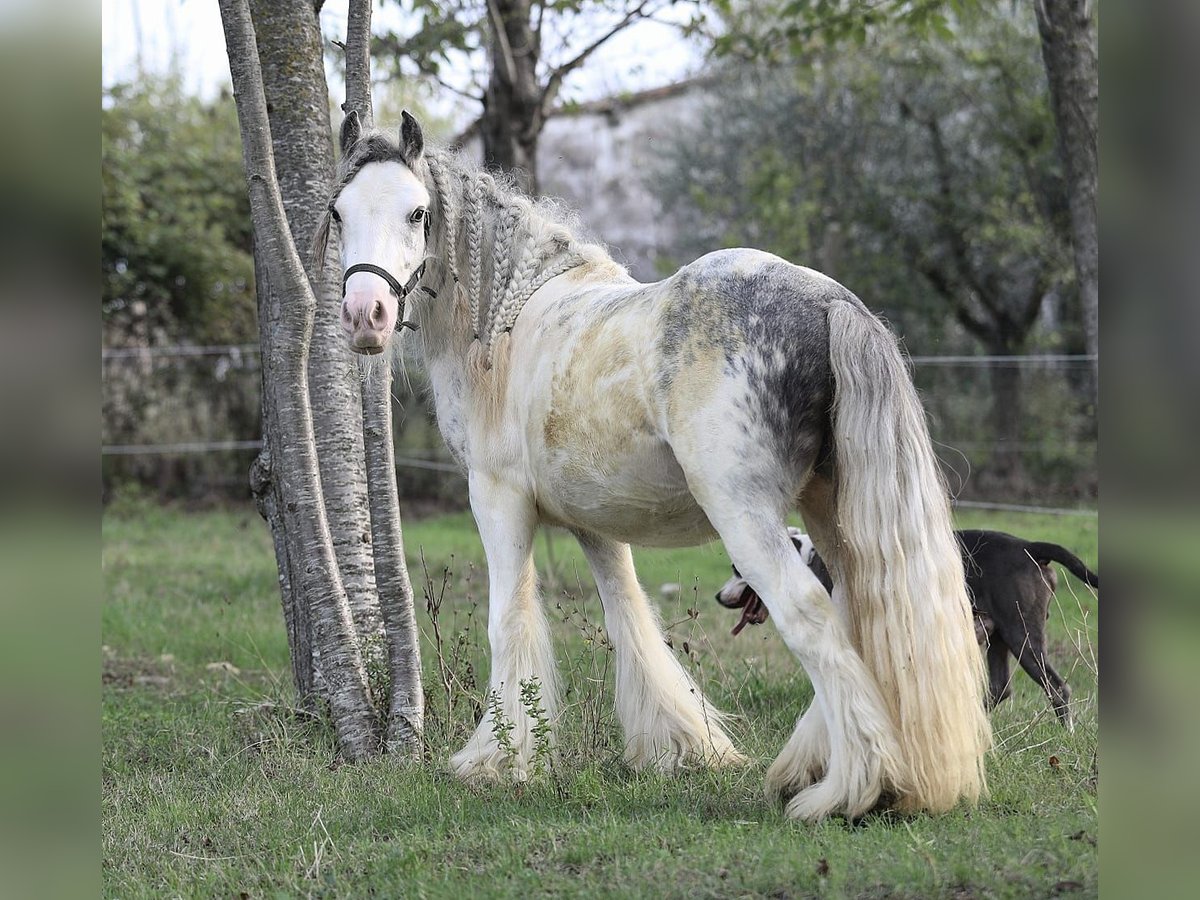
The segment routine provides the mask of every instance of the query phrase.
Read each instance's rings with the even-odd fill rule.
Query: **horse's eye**
[[[340,215],[335,207],[331,206],[329,209],[333,221],[340,224],[342,220]]]
[[[410,216],[410,222],[415,225],[420,224],[423,220],[427,212],[426,208],[417,207]]]

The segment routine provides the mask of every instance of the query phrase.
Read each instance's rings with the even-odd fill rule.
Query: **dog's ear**
[[[793,543],[797,551],[806,565],[811,564],[812,559],[816,555],[815,546],[808,534],[796,530],[791,534]]]

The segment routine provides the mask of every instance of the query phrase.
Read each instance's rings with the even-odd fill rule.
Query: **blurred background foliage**
[[[209,102],[184,93],[178,76],[147,76],[135,84],[116,85],[106,92],[101,115],[102,259],[102,310],[105,346],[124,346],[135,336],[155,332],[177,340],[189,339],[200,343],[231,343],[255,340],[253,250],[249,207],[242,168],[242,154],[235,109],[228,93]]]

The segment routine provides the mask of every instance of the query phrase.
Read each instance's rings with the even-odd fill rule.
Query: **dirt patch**
[[[161,690],[169,687],[174,673],[174,661],[167,655],[158,659],[134,658],[119,658],[105,648],[102,658],[101,681],[103,686],[118,689],[146,689]]]

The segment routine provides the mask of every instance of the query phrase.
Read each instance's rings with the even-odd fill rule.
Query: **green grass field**
[[[936,818],[873,815],[854,825],[836,819],[811,828],[787,820],[761,797],[763,773],[812,695],[806,679],[770,624],[729,637],[736,617],[711,600],[729,570],[721,546],[638,553],[639,571],[652,597],[668,582],[681,585],[677,597],[659,600],[672,644],[716,703],[735,714],[734,737],[755,762],[744,770],[665,777],[630,772],[622,763],[600,607],[580,552],[566,535],[538,537],[539,568],[554,617],[565,688],[557,759],[550,774],[527,785],[467,787],[445,774],[445,759],[472,727],[487,678],[485,581],[481,547],[468,514],[408,522],[405,537],[415,586],[444,597],[438,617],[439,647],[429,615],[420,603],[428,700],[427,753],[422,765],[383,759],[360,765],[340,765],[329,729],[294,708],[269,532],[251,508],[198,512],[131,501],[110,506],[103,521],[103,871],[106,896],[345,897],[609,896],[614,897],[936,897],[1094,895],[1097,890],[1096,598],[1064,572],[1050,622],[1051,657],[1073,688],[1077,726],[1073,735],[1059,727],[1039,690],[1020,672],[1011,699],[993,717],[998,746],[989,759],[990,796],[979,807]],[[1096,520],[1022,515],[960,515],[961,527],[989,527],[1063,544],[1096,565]]]

